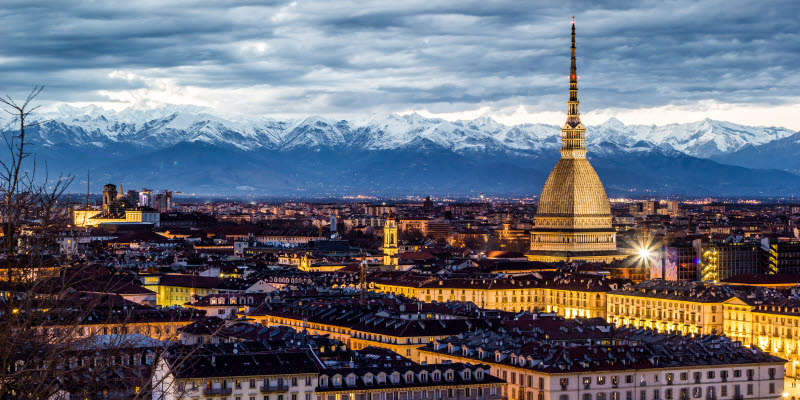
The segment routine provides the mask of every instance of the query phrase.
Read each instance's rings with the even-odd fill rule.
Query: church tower
[[[398,266],[398,243],[397,234],[398,232],[397,221],[392,212],[390,211],[384,226],[384,241],[383,245],[384,259],[384,265]]]
[[[561,130],[562,145],[560,150],[561,158],[554,168],[546,181],[540,197],[535,218],[535,225],[531,232],[531,246],[527,256],[530,260],[547,262],[580,260],[591,261],[609,261],[626,257],[616,250],[616,233],[612,226],[612,219],[609,202],[603,186],[597,174],[586,157],[585,136],[585,128],[580,121],[577,79],[575,31],[575,23],[573,17],[572,28],[571,57],[567,119]]]

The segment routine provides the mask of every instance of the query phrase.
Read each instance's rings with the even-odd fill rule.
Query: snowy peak
[[[159,149],[185,142],[199,142],[247,151],[263,149],[277,150],[339,148],[362,150],[389,150],[418,146],[422,143],[456,152],[487,151],[526,153],[554,150],[560,146],[560,127],[556,125],[537,124],[505,125],[487,117],[455,121],[424,117],[418,114],[377,114],[361,119],[335,121],[317,116],[294,120],[284,120],[236,115],[224,116],[202,107],[172,105],[154,109],[131,108],[116,112],[95,106],[77,107],[62,105],[41,117],[48,121],[39,127],[37,140],[44,146],[71,145],[92,146],[103,148],[117,144],[128,144],[140,147]],[[791,136],[794,132],[784,128],[746,126],[708,119],[691,123],[661,125],[627,125],[614,117],[599,125],[587,127],[587,145],[591,150],[608,151],[608,143],[623,149],[643,150],[657,147],[674,150],[696,157],[707,158],[735,152],[747,146],[758,146]]]

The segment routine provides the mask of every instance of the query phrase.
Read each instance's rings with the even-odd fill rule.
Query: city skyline
[[[563,113],[563,65],[568,59],[563,32],[573,14],[582,27],[578,34],[585,51],[577,58],[586,95],[583,118],[587,125],[596,125],[614,116],[629,124],[659,124],[689,122],[709,118],[751,125],[781,126],[800,130],[800,118],[793,111],[799,103],[797,22],[782,15],[798,7],[789,1],[733,4],[707,1],[639,4],[625,7],[574,2],[561,7],[538,4],[524,9],[512,3],[339,4],[335,9],[324,3],[306,2],[277,3],[273,6],[217,3],[213,6],[188,2],[161,4],[142,2],[122,5],[78,3],[63,4],[11,2],[0,16],[4,39],[0,83],[11,96],[23,93],[36,83],[48,87],[40,99],[47,110],[58,104],[93,105],[116,109],[177,104],[204,106],[222,112],[281,117],[316,115],[338,117],[380,113],[413,113],[450,120],[489,116],[503,123],[558,123]],[[35,21],[46,21],[47,29],[29,29]]]

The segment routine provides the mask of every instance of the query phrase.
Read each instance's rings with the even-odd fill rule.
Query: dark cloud
[[[499,108],[525,105],[534,110],[558,110],[565,97],[569,38],[569,16],[576,15],[579,52],[579,71],[584,109],[654,107],[711,100],[727,103],[783,104],[797,101],[800,90],[800,25],[796,20],[800,7],[796,1],[714,1],[589,2],[452,1],[356,2],[299,1],[295,2],[183,1],[174,2],[8,1],[0,11],[0,88],[16,96],[35,84],[45,84],[47,101],[101,102],[127,91],[145,90],[144,97],[167,92],[190,96],[188,88],[206,89],[217,95],[228,89],[268,112],[342,113],[349,112],[394,111],[430,107],[442,111],[456,111],[486,106]]]

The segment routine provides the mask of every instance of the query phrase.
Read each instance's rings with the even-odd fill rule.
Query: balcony
[[[284,384],[285,385],[279,385],[269,386],[265,385],[260,388],[261,393],[275,393],[286,392],[289,390],[289,386]]]
[[[222,387],[224,388],[205,388],[202,393],[206,396],[225,395],[231,395],[233,390],[232,388]]]

